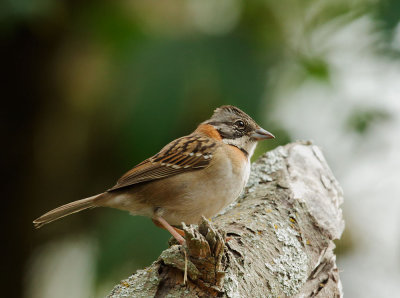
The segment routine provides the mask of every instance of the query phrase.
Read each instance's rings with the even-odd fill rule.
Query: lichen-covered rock
[[[114,288],[110,297],[262,297],[342,297],[341,286],[333,252],[334,246],[332,240],[339,238],[343,230],[344,226],[340,205],[343,200],[342,191],[327,164],[319,148],[308,142],[296,142],[276,149],[263,155],[252,167],[252,171],[247,188],[239,200],[210,222],[204,219],[200,226],[184,227],[187,247],[175,245],[163,252],[158,260],[146,270],[141,270]],[[184,285],[184,274],[189,278]]]

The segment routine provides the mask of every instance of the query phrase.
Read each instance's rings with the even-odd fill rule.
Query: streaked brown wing
[[[120,178],[115,186],[107,191],[112,191],[136,184],[140,183],[168,177],[188,171],[191,171],[207,167],[212,159],[215,150],[218,144],[215,140],[194,134],[180,138],[168,144],[157,154],[141,163],[126,173]]]

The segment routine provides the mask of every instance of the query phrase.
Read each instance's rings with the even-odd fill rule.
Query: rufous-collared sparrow
[[[143,215],[152,218],[155,224],[166,229],[182,244],[184,243],[181,231],[173,226],[179,225],[183,222],[187,224],[198,224],[202,216],[211,218],[236,199],[244,188],[248,180],[250,172],[250,159],[255,149],[258,140],[274,138],[272,134],[262,128],[248,115],[236,107],[232,106],[223,106],[215,110],[211,118],[200,124],[194,132],[189,135],[177,139],[168,144],[158,153],[139,164],[122,176],[113,187],[100,194],[64,205],[48,212],[32,222],[38,228],[59,218],[93,207],[110,207],[128,211],[134,215]]]

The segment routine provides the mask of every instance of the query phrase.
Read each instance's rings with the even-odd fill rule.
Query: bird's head
[[[272,134],[259,126],[251,117],[237,107],[229,105],[219,107],[215,110],[211,118],[202,123],[212,125],[217,130],[224,143],[237,147],[244,152],[250,157],[253,153],[257,143],[259,140],[275,138]]]

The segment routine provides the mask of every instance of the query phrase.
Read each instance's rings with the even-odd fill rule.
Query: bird
[[[273,134],[262,128],[247,114],[235,106],[227,105],[215,109],[210,119],[200,123],[192,133],[172,141],[164,147],[156,154],[140,163],[124,174],[113,187],[99,194],[63,205],[44,214],[33,221],[33,225],[37,228],[71,214],[95,207],[109,207],[127,211],[134,215],[148,216],[157,226],[166,229],[181,244],[185,243],[183,231],[177,227],[183,223],[188,224],[198,224],[203,216],[207,218],[212,218],[237,199],[240,195],[248,181],[250,173],[250,159],[254,152],[258,141],[275,138]]]

